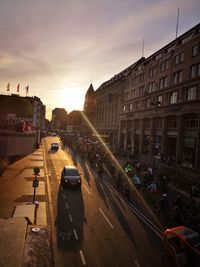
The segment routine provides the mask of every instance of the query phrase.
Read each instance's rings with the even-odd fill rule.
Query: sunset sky
[[[69,112],[75,109],[82,110],[85,94],[91,82],[96,90],[102,83],[140,58],[142,54],[142,42],[145,37],[144,57],[147,57],[161,48],[175,38],[177,14],[178,7],[180,10],[178,35],[180,35],[200,22],[200,0],[96,0],[0,0],[0,94],[9,94],[6,90],[7,85],[10,81],[10,93],[16,93],[17,86],[20,82],[20,95],[25,96],[25,86],[29,85],[29,96],[39,96],[47,109],[47,117],[51,118],[51,110],[56,107],[63,107]]]

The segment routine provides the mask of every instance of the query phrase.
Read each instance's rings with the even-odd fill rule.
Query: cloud
[[[5,84],[9,81],[13,82],[30,83],[31,92],[41,97],[46,104],[56,103],[55,94],[64,88],[80,89],[84,94],[92,81],[96,88],[103,82],[130,65],[141,57],[142,49],[142,41],[145,37],[145,57],[150,55],[174,39],[175,33],[177,9],[180,7],[179,35],[199,22],[200,5],[199,0],[176,0],[143,0],[139,1],[133,0],[76,0],[72,1],[60,0],[0,0],[0,34],[1,38],[0,55],[0,78]]]

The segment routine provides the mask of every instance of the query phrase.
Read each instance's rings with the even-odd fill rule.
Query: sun
[[[85,93],[83,90],[75,88],[67,88],[69,89],[64,89],[60,90],[58,98],[56,102],[58,103],[59,107],[61,107],[65,108],[68,113],[74,110],[83,110],[84,101],[85,97]]]

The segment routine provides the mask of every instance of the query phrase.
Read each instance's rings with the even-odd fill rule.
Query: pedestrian
[[[163,193],[161,197],[156,204],[156,210],[159,220],[160,220],[164,223],[167,223],[169,215],[169,202],[167,194]]]
[[[137,189],[139,190],[141,188],[142,184],[140,177],[138,175],[134,175],[133,178],[133,182]]]
[[[152,193],[156,193],[157,191],[157,186],[155,182],[153,180],[148,187],[147,187],[150,192]]]

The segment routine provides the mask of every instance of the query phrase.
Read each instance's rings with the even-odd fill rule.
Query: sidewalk
[[[46,186],[44,172],[43,153],[42,149],[37,149],[32,154],[28,155],[8,166],[7,167],[0,177],[0,248],[0,266],[8,267],[49,266],[53,266],[52,261],[50,245],[50,236],[49,229],[47,225],[46,206]],[[34,167],[40,167],[39,186],[36,188],[35,203],[33,203],[33,187],[32,187],[34,178],[33,171]],[[37,201],[39,205],[36,206]]]

